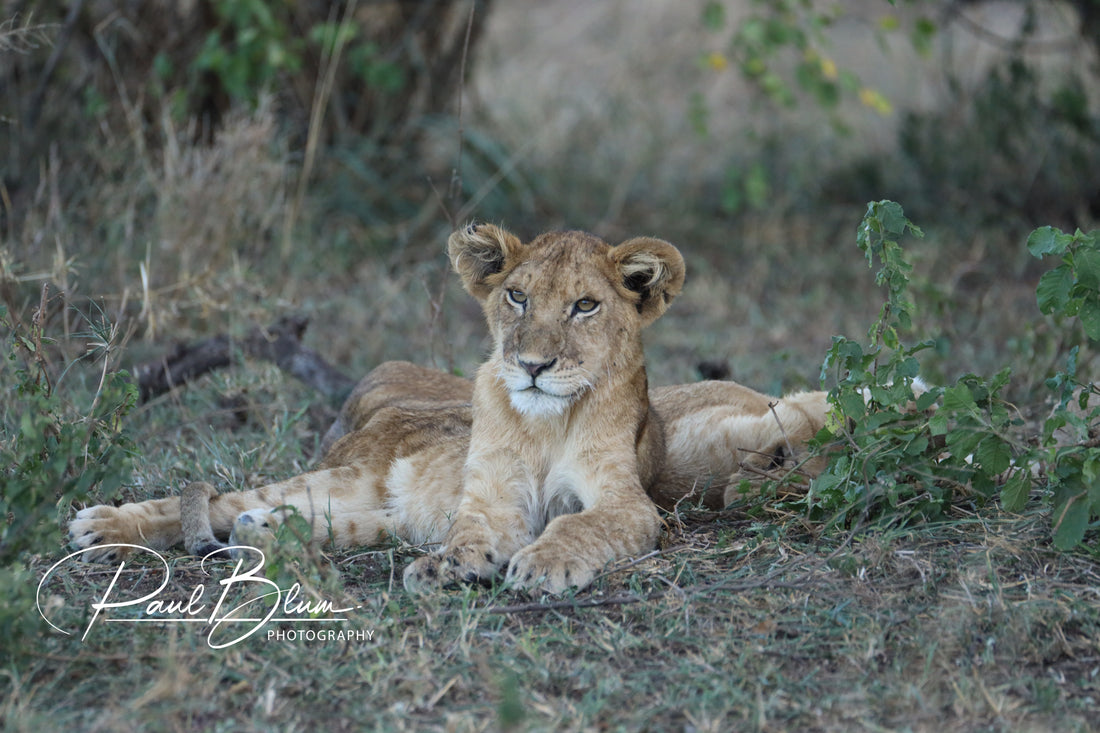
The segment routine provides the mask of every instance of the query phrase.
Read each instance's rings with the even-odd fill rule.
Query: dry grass
[[[235,257],[250,261],[276,258],[287,202],[286,189],[294,173],[271,98],[265,96],[257,109],[247,114],[238,112],[228,117],[209,146],[195,146],[196,129],[176,130],[167,111],[162,117],[164,142],[158,168],[151,173],[157,178],[154,230],[160,238],[153,245],[157,264],[168,272],[150,274],[155,285],[219,271],[231,266]]]

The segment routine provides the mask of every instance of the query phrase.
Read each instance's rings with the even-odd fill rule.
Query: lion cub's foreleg
[[[520,457],[504,449],[485,456],[472,457],[467,466],[465,490],[455,521],[440,550],[413,562],[406,569],[404,580],[406,588],[420,593],[445,584],[486,580],[507,565],[506,580],[516,588],[530,591],[537,589],[559,594],[571,587],[586,587],[609,562],[621,557],[646,552],[656,545],[660,524],[658,512],[641,487],[630,451],[590,471],[572,471],[552,477],[540,485]]]
[[[592,486],[603,486],[599,492],[580,491],[582,495],[595,496],[594,502],[577,513],[560,515],[553,519],[535,542],[519,550],[511,559],[506,578],[513,586],[529,591],[536,588],[559,594],[571,587],[583,588],[589,585],[607,565],[617,559],[645,553],[656,546],[660,529],[660,520],[656,507],[645,494],[637,478],[615,468],[585,484]]]
[[[530,508],[535,502],[536,480],[520,459],[509,451],[498,451],[490,455],[471,460],[467,465],[465,486],[455,519],[441,547],[434,553],[416,560],[407,567],[403,575],[406,589],[422,592],[443,585],[488,579],[507,563],[520,548],[531,542],[538,530],[531,521]]]

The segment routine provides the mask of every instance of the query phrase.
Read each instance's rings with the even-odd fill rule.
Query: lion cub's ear
[[[622,274],[622,281],[625,288],[641,295],[637,308],[645,326],[663,314],[673,299],[680,293],[685,277],[685,264],[679,251],[668,242],[656,238],[641,237],[628,240],[611,250],[609,255]]]
[[[472,224],[454,232],[448,238],[448,253],[454,270],[459,274],[466,290],[478,299],[485,299],[492,290],[493,284],[486,280],[503,271],[508,260],[519,254],[523,244],[516,236],[492,224]]]

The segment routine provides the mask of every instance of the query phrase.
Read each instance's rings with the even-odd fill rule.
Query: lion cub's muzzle
[[[514,408],[525,415],[554,415],[563,413],[591,384],[577,368],[571,368],[556,357],[549,358],[522,354],[506,360],[501,366],[500,374],[509,392],[511,402]]]

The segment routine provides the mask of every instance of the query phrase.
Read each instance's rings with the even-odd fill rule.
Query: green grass
[[[710,730],[1090,730],[1100,723],[1095,701],[1100,693],[1100,565],[1087,552],[1063,553],[1050,547],[1048,518],[1036,508],[1014,517],[990,509],[977,516],[956,510],[945,521],[911,527],[824,533],[822,527],[753,502],[738,512],[712,513],[689,508],[667,518],[659,553],[606,574],[591,589],[563,599],[533,598],[497,588],[471,587],[416,600],[401,588],[401,571],[419,550],[400,545],[318,557],[290,546],[271,559],[272,575],[285,590],[295,580],[341,606],[358,606],[338,628],[373,632],[371,641],[275,641],[261,635],[222,650],[209,649],[205,625],[97,623],[82,642],[91,603],[102,598],[117,569],[83,564],[65,565],[45,587],[52,621],[78,633],[67,637],[43,626],[22,644],[29,655],[4,667],[0,708],[6,731],[63,727],[78,730],[494,730],[681,729]],[[312,445],[308,392],[265,365],[251,364],[206,379],[134,414],[130,421],[143,457],[127,499],[170,494],[187,478],[211,478],[224,490],[247,487],[302,470]],[[167,554],[172,581],[158,599],[183,600],[201,583],[212,601],[229,567],[203,568],[177,551]],[[150,593],[161,581],[161,563],[144,555],[127,564],[117,586]],[[245,390],[251,397],[247,421],[228,420],[221,398]],[[29,560],[36,580],[64,553],[59,527],[56,545]]]
[[[79,729],[211,730],[378,729],[406,730],[748,729],[850,730],[1027,729],[1089,730],[1100,722],[1094,699],[1100,692],[1100,608],[1094,597],[1100,576],[1094,559],[1052,551],[1038,515],[965,517],[908,529],[819,536],[796,520],[767,524],[741,517],[691,511],[669,521],[661,553],[603,578],[593,588],[571,598],[538,600],[492,588],[467,588],[415,602],[400,588],[400,571],[411,555],[400,548],[327,557],[340,573],[340,584],[327,588],[361,606],[341,628],[371,630],[374,640],[318,643],[247,640],[226,650],[210,650],[202,625],[99,624],[85,641],[42,631],[31,660],[9,669],[3,711],[6,730],[64,726]],[[88,602],[102,594],[114,569],[78,565],[55,577],[49,591],[65,599],[63,618],[79,626]],[[190,559],[172,558],[173,580],[164,597],[185,597],[196,583],[212,583]],[[158,580],[158,565],[138,560],[124,571],[122,580],[144,587]]]

